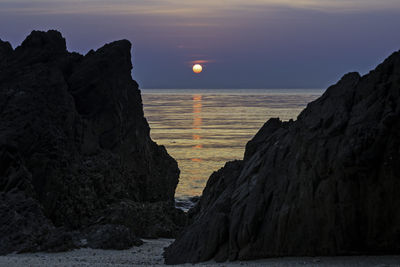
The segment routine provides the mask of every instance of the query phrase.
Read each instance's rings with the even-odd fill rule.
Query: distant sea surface
[[[177,160],[181,172],[180,179],[176,192],[176,198],[183,200],[193,196],[200,196],[210,175],[222,167],[228,161],[242,159],[246,143],[251,139],[268,119],[278,117],[282,120],[296,119],[298,115],[310,101],[314,100],[322,94],[324,90],[308,89],[283,89],[231,90],[223,89],[219,90],[183,89],[142,89],[142,95],[145,115],[150,125],[152,139],[161,145],[165,146],[169,154]]]

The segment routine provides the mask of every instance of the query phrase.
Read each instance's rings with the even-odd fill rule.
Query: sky
[[[392,53],[400,49],[400,0],[197,0],[14,0],[0,0],[0,39],[11,43],[14,47],[18,46],[32,30],[58,29],[66,39],[68,50],[84,54],[114,40],[127,39],[132,42],[133,78],[138,81],[141,88],[250,88],[316,88],[323,89],[334,83],[347,72],[357,71],[364,75]],[[190,68],[195,62],[203,64],[203,72],[195,75]]]

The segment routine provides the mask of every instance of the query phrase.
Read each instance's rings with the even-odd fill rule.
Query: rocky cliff
[[[61,250],[79,246],[121,248],[140,243],[136,237],[174,236],[183,220],[183,215],[173,207],[175,189],[178,182],[179,171],[176,161],[168,155],[164,147],[159,146],[150,139],[148,123],[144,117],[141,98],[137,83],[131,77],[131,43],[125,40],[110,43],[95,51],[91,51],[85,56],[67,51],[65,40],[58,31],[41,32],[33,31],[15,51],[9,43],[0,41],[0,239],[0,255],[5,253],[44,250]]]
[[[166,262],[170,264],[203,261],[214,259],[218,261],[233,260],[247,260],[266,257],[400,253],[400,52],[396,52],[374,70],[362,77],[357,73],[346,74],[336,85],[330,86],[321,97],[308,105],[295,121],[283,122],[278,119],[270,119],[247,145],[243,161],[231,162],[210,177],[199,203],[190,213],[191,223],[165,252]]]

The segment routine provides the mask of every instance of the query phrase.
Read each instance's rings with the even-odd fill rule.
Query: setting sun
[[[194,67],[192,68],[194,73],[198,73],[197,74],[202,72],[202,68],[203,69],[201,65],[200,64],[196,64],[192,66]]]

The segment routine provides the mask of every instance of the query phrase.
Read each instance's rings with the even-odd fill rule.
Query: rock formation
[[[330,86],[321,97],[308,105],[295,121],[283,122],[278,119],[270,119],[247,145],[243,161],[230,162],[211,176],[198,205],[190,211],[190,223],[179,237],[165,252],[166,264],[203,261],[214,259],[218,261],[233,260],[248,260],[267,257],[400,253],[400,52],[396,52],[374,70],[362,77],[357,73],[348,73],[336,85]]]
[[[184,215],[174,208],[174,193],[178,181],[179,171],[176,161],[168,155],[164,147],[159,146],[150,139],[148,123],[144,117],[141,98],[137,83],[131,77],[131,44],[128,40],[117,41],[106,45],[96,51],[91,51],[85,56],[67,51],[65,40],[58,31],[39,32],[34,30],[15,51],[9,43],[0,41],[0,254],[42,250],[60,250],[83,246],[107,248],[123,248],[140,243],[136,237],[174,236],[184,221]]]

